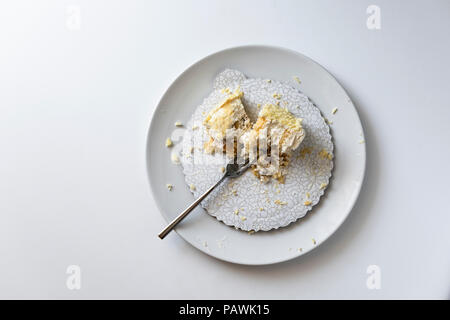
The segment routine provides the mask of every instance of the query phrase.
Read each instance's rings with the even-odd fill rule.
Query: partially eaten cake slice
[[[220,104],[209,112],[203,123],[207,131],[208,139],[203,146],[206,153],[222,152],[226,153],[228,157],[234,157],[237,149],[237,144],[243,134],[251,128],[251,123],[249,118],[246,113],[243,105],[241,99],[243,92],[239,90],[233,93],[229,91],[226,99]]]
[[[255,161],[253,167],[253,173],[263,182],[269,181],[273,177],[283,184],[287,171],[287,167],[289,163],[292,152],[299,147],[305,136],[301,118],[297,118],[286,109],[277,105],[267,104],[261,109],[257,120],[252,129],[241,136],[241,142],[244,146],[243,152],[251,161]]]

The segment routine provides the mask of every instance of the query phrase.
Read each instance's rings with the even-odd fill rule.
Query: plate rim
[[[279,46],[260,44],[249,44],[247,45],[235,46],[226,48],[221,50],[215,51],[197,60],[175,77],[160,98],[151,116],[151,120],[147,132],[147,136],[145,142],[145,158],[148,184],[149,184],[151,193],[157,208],[160,214],[167,223],[171,221],[162,214],[162,207],[156,199],[156,194],[152,183],[152,179],[150,174],[149,157],[150,142],[152,129],[155,127],[155,115],[161,108],[161,103],[177,82],[187,73],[199,64],[215,55],[224,53],[228,51],[247,49],[267,49],[283,51],[297,56],[304,59],[317,66],[335,81],[341,90],[345,93],[359,120],[361,127],[361,139],[365,140],[364,129],[357,109],[348,93],[342,85],[333,74],[320,64],[311,58],[299,52],[292,49]],[[362,163],[362,173],[361,182],[356,190],[346,213],[336,225],[334,229],[321,241],[316,245],[289,257],[283,257],[262,263],[258,262],[243,262],[232,259],[219,256],[211,252],[204,251],[193,241],[187,239],[175,229],[173,230],[185,241],[192,246],[205,254],[221,261],[242,265],[254,266],[261,265],[269,265],[276,264],[296,259],[319,247],[329,239],[343,224],[353,210],[358,199],[365,180],[367,160],[366,147],[364,142],[361,159]]]

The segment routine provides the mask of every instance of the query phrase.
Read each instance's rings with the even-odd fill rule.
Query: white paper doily
[[[221,168],[226,165],[227,159],[222,154],[209,155],[204,153],[202,147],[207,135],[202,123],[207,113],[225,98],[226,94],[220,90],[227,87],[234,91],[239,85],[244,94],[242,101],[251,120],[255,122],[259,110],[257,106],[269,103],[275,104],[278,100],[273,97],[274,92],[281,95],[280,104],[297,117],[303,118],[302,125],[305,131],[305,138],[299,148],[293,153],[284,184],[279,184],[275,179],[268,183],[262,183],[249,170],[240,177],[226,180],[209,195],[202,203],[207,212],[226,224],[247,231],[266,231],[286,226],[302,217],[318,203],[331,177],[333,166],[333,145],[330,130],[319,110],[307,97],[291,84],[272,80],[247,78],[239,71],[227,69],[218,75],[214,81],[214,90],[195,111],[187,125],[183,140],[183,146],[180,158],[186,182],[196,198],[220,179],[223,174]],[[309,200],[311,205],[304,205]]]

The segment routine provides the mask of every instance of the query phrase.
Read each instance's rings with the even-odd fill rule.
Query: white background
[[[375,298],[450,298],[449,142],[450,138],[450,1],[233,1],[11,1],[0,4],[0,298],[256,298]],[[343,226],[325,243],[310,253],[287,263],[261,267],[247,267],[222,262],[198,252],[174,233],[161,242],[156,236],[164,224],[151,196],[146,175],[145,142],[150,119],[158,101],[171,82],[188,66],[206,55],[225,48],[244,44],[268,44],[291,48],[309,56],[327,68],[344,86],[358,109],[366,134],[368,162],[365,183],[356,206]],[[70,265],[80,265],[82,272],[81,290],[68,290],[66,268]],[[368,30],[366,8],[372,3],[381,7],[381,30]],[[381,290],[368,290],[366,269],[371,263],[381,267]],[[74,29],[67,11],[69,5],[77,5],[82,16],[79,30]]]

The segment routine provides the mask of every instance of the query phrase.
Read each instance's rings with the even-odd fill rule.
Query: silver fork
[[[167,234],[180,222],[205,198],[222,182],[227,178],[234,178],[239,176],[247,170],[251,165],[253,163],[247,160],[244,164],[238,164],[234,163],[226,165],[226,170],[224,174],[220,180],[210,188],[196,200],[178,216],[158,235],[160,239],[164,239]]]

